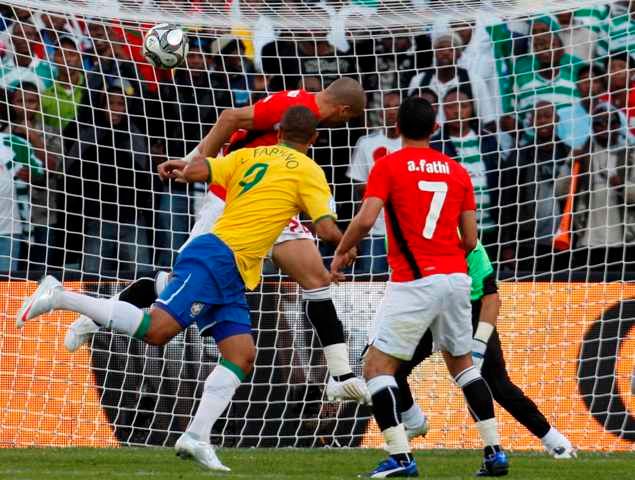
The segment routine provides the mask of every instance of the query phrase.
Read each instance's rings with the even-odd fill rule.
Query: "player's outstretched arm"
[[[254,111],[253,105],[236,109],[228,109],[223,111],[213,127],[201,141],[198,147],[191,153],[202,155],[206,157],[216,157],[225,144],[236,130],[243,129],[249,130],[253,129]],[[189,159],[194,155],[190,154],[187,159]]]
[[[370,197],[365,199],[359,212],[353,219],[346,230],[336,250],[331,266],[331,272],[335,274],[344,267],[346,266],[346,254],[349,250],[357,245],[368,233],[376,221],[384,205],[384,201],[376,197]]]

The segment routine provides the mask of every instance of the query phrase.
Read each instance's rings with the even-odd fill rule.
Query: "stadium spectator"
[[[608,14],[608,6],[604,5],[599,5],[577,10],[570,10],[561,12],[556,15],[557,20],[561,27],[560,34],[561,39],[566,52],[572,56],[578,57],[586,63],[592,63],[597,58],[597,51],[598,41],[601,37],[601,26],[605,21]]]
[[[615,107],[607,103],[602,103],[593,110],[593,133],[589,148],[588,154],[577,158],[581,166],[581,172],[575,204],[576,213],[574,222],[577,242],[574,257],[574,266],[581,266],[593,269],[622,270],[624,261],[624,245],[635,242],[634,230],[635,220],[635,161],[632,151],[625,146],[625,129],[624,120]]]
[[[21,137],[33,147],[33,152],[40,162],[46,168],[42,175],[34,175],[31,180],[29,229],[23,233],[30,234],[29,250],[23,249],[23,255],[32,263],[43,269],[48,265],[54,265],[59,264],[59,259],[54,258],[53,250],[49,251],[48,247],[62,247],[57,242],[56,228],[58,220],[58,210],[57,193],[60,179],[57,173],[61,158],[62,148],[61,139],[42,124],[40,98],[36,84],[23,82],[9,94],[10,110],[10,129],[13,134]]]
[[[577,86],[581,99],[581,104],[589,114],[592,112],[600,101],[602,96],[606,93],[606,74],[603,68],[593,64],[584,66],[579,69]]]
[[[237,39],[222,37],[212,44],[213,68],[212,81],[218,90],[216,101],[216,106],[228,108],[239,108],[249,104],[251,91],[253,90],[253,85],[255,69],[252,61],[245,56],[245,48],[243,42]]]
[[[84,56],[90,60],[83,62],[87,66],[86,81],[91,97],[91,104],[96,104],[99,96],[105,87],[106,83],[118,79],[125,79],[128,90],[126,94],[129,101],[128,115],[142,116],[146,113],[140,98],[142,88],[139,81],[139,76],[136,66],[127,55],[118,55],[113,47],[113,38],[115,34],[111,27],[107,27],[100,23],[90,22],[88,26],[88,33],[91,46]]]
[[[55,52],[54,62],[57,70],[57,75],[52,86],[42,92],[42,106],[45,124],[55,129],[59,134],[78,116],[80,105],[88,104],[86,82],[81,56],[78,50],[76,41],[73,37],[65,35],[60,37],[59,44]]]
[[[338,51],[326,40],[308,40],[304,41],[296,42],[296,53],[299,66],[299,73],[303,76],[308,75],[318,77],[322,83],[321,88],[324,89],[334,81],[342,76],[352,75],[358,72],[357,63],[356,59],[352,56]]]
[[[383,98],[382,92],[406,89],[416,72],[428,68],[432,65],[432,53],[430,36],[426,34],[414,36],[400,35],[388,35],[378,38],[356,41],[354,54],[356,55],[360,73],[362,74],[362,83],[366,91],[369,92],[368,109],[369,124],[381,126],[383,120],[381,115]]]
[[[609,7],[611,13],[601,25],[602,34],[598,44],[598,52],[601,57],[618,53],[625,53],[631,56],[635,51],[635,2],[629,1],[624,2],[612,2]],[[626,8],[623,8],[625,4]]]
[[[150,259],[147,228],[151,225],[152,185],[147,139],[126,114],[126,87],[117,82],[112,82],[101,98],[95,116],[95,125],[81,125],[79,133],[79,140],[73,143],[67,154],[66,167],[67,210],[78,217],[67,221],[69,229],[76,229],[84,233],[83,262],[83,271],[103,274],[107,272],[134,271],[148,267]]]
[[[481,241],[494,259],[498,259],[495,250],[498,244],[498,231],[496,227],[498,223],[499,173],[499,161],[498,146],[495,135],[491,132],[481,129],[478,118],[474,114],[473,100],[469,93],[460,88],[453,88],[447,92],[443,100],[443,108],[445,120],[440,138],[431,143],[431,147],[451,157],[462,165],[470,175],[475,192],[477,209],[477,222]]]
[[[552,254],[553,239],[559,225],[562,211],[561,203],[568,189],[571,160],[571,149],[558,137],[556,127],[558,115],[554,105],[540,100],[530,116],[535,133],[524,136],[523,143],[503,165],[501,184],[503,188],[501,194],[501,206],[503,249],[502,255],[505,260],[517,259],[516,266],[517,270],[527,272],[543,272],[563,268],[559,258],[555,258]]]
[[[208,68],[210,56],[206,53],[209,48],[209,40],[192,36],[190,40],[190,45],[186,68],[175,69],[174,80],[175,92],[163,91],[163,99],[169,99],[165,113],[169,124],[175,126],[166,130],[169,139],[167,145],[153,142],[152,147],[154,151],[153,164],[158,165],[161,161],[161,157],[168,154],[178,157],[194,149],[200,140],[217,120],[217,103],[231,103],[226,88],[226,82],[222,82],[219,75],[212,75]],[[188,186],[174,182],[166,183],[156,181],[156,188],[159,193],[156,237],[157,261],[160,266],[172,266],[175,253],[185,241],[189,233],[191,204],[188,194]],[[226,90],[218,93],[222,88]]]
[[[360,137],[353,151],[352,161],[347,174],[355,184],[355,189],[359,198],[363,198],[369,174],[376,160],[396,151],[402,147],[401,139],[396,129],[397,112],[400,104],[401,94],[397,91],[383,93],[383,106],[381,114],[383,120],[381,129],[368,135]],[[358,257],[354,266],[354,274],[384,274],[388,273],[385,242],[386,228],[383,212],[369,233],[369,237],[363,240],[358,247]]]
[[[557,110],[559,119],[558,132],[559,137],[572,148],[580,148],[586,143],[590,130],[590,119],[580,104],[580,94],[576,86],[579,69],[584,65],[581,60],[566,53],[559,35],[560,26],[556,19],[550,16],[543,16],[532,20],[531,24],[532,52],[519,59],[515,65],[516,95],[516,107],[520,114],[527,135],[532,133],[531,123],[529,114],[538,102],[543,101],[553,103]]]
[[[28,239],[31,227],[29,190],[31,182],[44,174],[42,163],[38,157],[34,148],[27,138],[29,135],[24,125],[9,123],[0,134],[0,271],[6,272],[19,268],[19,262],[25,252],[24,241]],[[10,116],[11,120],[17,120],[15,112],[10,110]]]
[[[631,72],[633,61],[631,56],[624,53],[618,53],[607,58],[606,62],[607,80],[608,88],[606,93],[600,97],[600,99],[613,105],[626,119],[631,134],[635,135],[635,93],[634,89],[635,85]]]
[[[475,107],[477,114],[481,119],[484,125],[496,121],[495,106],[492,102],[485,84],[481,78],[458,66],[457,63],[460,58],[463,46],[463,41],[457,33],[451,31],[438,34],[433,40],[432,45],[434,52],[434,66],[418,74],[411,80],[408,91],[408,95],[416,95],[419,88],[429,88],[435,92],[440,99],[444,98],[446,93],[453,88],[460,87],[469,92],[469,96],[477,99]],[[443,109],[439,109],[437,116],[437,121],[440,125],[444,120],[444,114]]]
[[[14,24],[9,36],[10,48],[4,55],[0,63],[0,88],[8,89],[23,81],[37,84],[39,90],[44,90],[52,85],[55,74],[55,69],[50,63],[37,56],[35,51],[42,44],[37,29],[29,20]]]
[[[512,37],[508,27],[498,19],[493,18],[486,22],[483,18],[478,18],[475,24],[463,24],[456,26],[456,31],[465,46],[457,62],[458,66],[479,77],[483,80],[488,92],[489,100],[495,108],[496,116],[500,119],[502,115],[513,116],[513,80],[510,74],[512,70]],[[510,130],[510,119],[506,118],[504,124],[500,126],[506,130]]]

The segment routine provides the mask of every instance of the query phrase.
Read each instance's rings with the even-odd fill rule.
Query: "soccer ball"
[[[143,54],[150,64],[156,67],[170,69],[180,66],[184,61],[189,49],[187,37],[184,31],[180,28],[174,25],[163,23],[150,28],[143,41]]]

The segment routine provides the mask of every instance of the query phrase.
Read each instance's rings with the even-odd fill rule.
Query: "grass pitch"
[[[232,473],[212,473],[204,470],[192,461],[183,461],[176,457],[172,449],[147,448],[95,449],[72,448],[64,449],[0,449],[0,480],[59,480],[80,479],[95,480],[144,478],[153,479],[187,480],[213,477],[227,479],[305,479],[310,480],[355,478],[358,474],[372,469],[385,455],[383,451],[359,449],[219,449],[220,459],[232,469]],[[580,454],[576,461],[556,461],[544,455],[535,453],[510,453],[511,472],[507,478],[527,480],[603,480],[627,480],[635,475],[635,454]],[[480,461],[480,451],[425,450],[415,452],[422,479],[472,479]]]

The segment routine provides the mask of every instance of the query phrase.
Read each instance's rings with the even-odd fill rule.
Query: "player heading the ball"
[[[472,364],[472,334],[469,278],[465,258],[477,244],[476,204],[470,176],[463,167],[446,155],[429,148],[429,138],[435,127],[435,114],[430,104],[421,98],[409,97],[399,107],[397,124],[403,143],[403,148],[377,161],[370,174],[362,207],[347,229],[335,253],[331,268],[334,274],[346,265],[348,251],[363,238],[374,224],[381,210],[385,210],[389,246],[388,259],[392,272],[383,300],[377,311],[364,364],[364,373],[373,404],[373,414],[383,434],[390,457],[369,474],[371,478],[418,476],[417,466],[411,452],[401,416],[400,396],[395,374],[402,361],[409,361],[425,332],[430,329],[436,345],[441,349],[450,374],[462,389],[484,443],[484,459],[479,476],[499,476],[508,473],[508,461],[501,449],[491,393],[478,368]]]
[[[52,276],[45,277],[31,297],[25,300],[16,317],[19,328],[27,321],[52,310],[70,310],[87,316],[103,327],[141,339],[152,345],[162,345],[192,324],[196,324],[201,335],[212,335],[223,357],[205,382],[204,393],[194,419],[175,445],[178,455],[193,458],[212,470],[229,471],[219,460],[209,442],[211,428],[222,412],[226,409],[239,385],[251,371],[255,356],[255,347],[251,331],[251,318],[245,294],[247,289],[254,289],[260,281],[263,258],[293,216],[303,211],[313,220],[317,235],[329,242],[340,235],[331,206],[331,193],[323,170],[305,154],[317,137],[317,120],[312,112],[303,106],[288,109],[281,121],[278,144],[274,146],[241,149],[222,158],[198,158],[191,163],[180,160],[171,160],[164,170],[169,177],[188,182],[208,181],[227,190],[226,208],[211,232],[194,238],[177,257],[171,279],[148,313],[129,303],[114,299],[100,299],[67,290]]]

